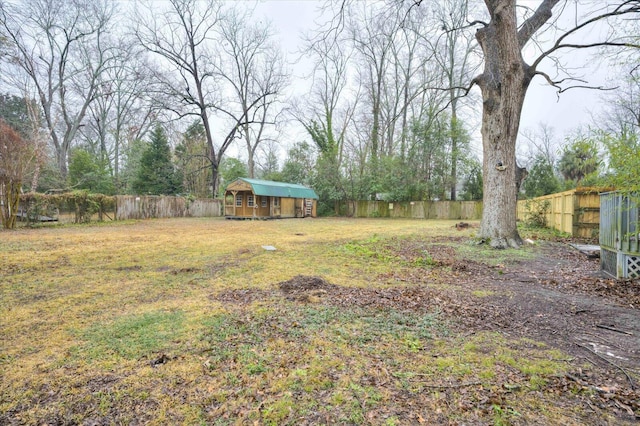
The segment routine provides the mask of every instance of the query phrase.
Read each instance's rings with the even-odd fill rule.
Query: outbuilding
[[[313,189],[297,184],[254,179],[244,178],[238,178],[227,186],[225,193],[225,218],[250,219],[293,218],[316,217],[318,196]]]
[[[618,279],[627,279],[640,278],[640,194],[627,193],[618,191],[600,193],[600,225],[599,234],[601,270]]]

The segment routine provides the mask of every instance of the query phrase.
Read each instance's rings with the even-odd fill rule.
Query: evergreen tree
[[[136,193],[142,194],[171,195],[181,192],[181,178],[175,170],[171,157],[171,152],[167,137],[162,127],[158,125],[152,132],[149,145],[143,153],[140,162],[140,167],[133,184],[133,188]]]
[[[248,177],[248,172],[246,164],[236,158],[230,157],[225,157],[220,164],[219,174],[221,179],[220,191],[224,192],[226,186],[235,180],[242,177]]]
[[[140,168],[141,159],[143,154],[147,148],[149,144],[145,141],[141,139],[133,139],[124,150],[124,159],[119,176],[121,188],[120,193],[131,194],[135,194],[136,192],[133,186],[137,179],[138,172]]]
[[[69,167],[69,176],[68,176],[70,187],[77,189],[85,189],[97,193],[111,195],[115,192],[113,182],[108,169],[108,161],[101,160],[84,149],[77,148],[71,151],[71,157]]]
[[[29,117],[26,100],[23,98],[8,94],[0,94],[0,118],[4,119],[5,123],[9,125],[19,133],[21,137],[28,137],[30,129],[29,124]]]
[[[601,164],[598,151],[598,145],[595,140],[585,137],[579,135],[575,140],[565,147],[563,154],[559,162],[558,167],[566,181],[574,182],[575,186],[579,186],[584,178],[593,174],[597,174]]]
[[[533,165],[530,170],[527,177],[524,181],[523,186],[525,194],[528,198],[533,198],[554,193],[559,191],[561,187],[560,183],[555,174],[553,166],[544,155],[538,155],[535,160]]]

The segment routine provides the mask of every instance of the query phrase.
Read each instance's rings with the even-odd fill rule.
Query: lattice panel
[[[626,256],[626,278],[633,278],[640,277],[640,256]]]
[[[617,256],[616,252],[608,251],[610,250],[601,249],[601,269],[605,272],[614,277],[617,277]]]

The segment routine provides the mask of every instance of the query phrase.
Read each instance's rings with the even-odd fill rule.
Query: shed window
[[[274,207],[280,207],[280,197],[274,197]]]
[[[236,197],[236,201],[235,203],[236,207],[242,207],[242,204],[243,198],[242,194],[237,194]]]
[[[261,207],[265,208],[266,206],[267,208],[267,197],[261,197]]]
[[[249,207],[253,207],[254,205],[254,196],[252,195],[248,195],[247,198],[247,206]]]

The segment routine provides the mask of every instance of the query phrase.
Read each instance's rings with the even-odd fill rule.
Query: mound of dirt
[[[283,293],[288,294],[303,291],[310,291],[314,290],[325,289],[331,286],[327,281],[320,277],[314,276],[297,275],[289,280],[279,283],[278,286]]]
[[[335,290],[337,286],[329,283],[322,278],[314,276],[297,275],[289,280],[279,283],[278,286],[287,299],[301,302],[314,303],[320,302],[324,296],[326,296],[329,291]]]

